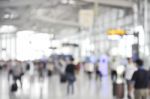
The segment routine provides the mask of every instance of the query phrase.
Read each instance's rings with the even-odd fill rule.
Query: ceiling
[[[59,33],[64,30],[72,30],[72,32],[75,32],[79,30],[78,15],[80,9],[91,8],[93,8],[93,4],[96,2],[93,0],[73,0],[73,2],[71,4],[67,3],[63,3],[62,0],[0,0],[0,25],[15,25],[18,29],[19,30],[32,30],[40,32],[55,33],[55,34]],[[108,10],[107,8],[113,7],[117,8],[126,9],[131,8],[133,4],[131,0],[98,0],[99,8],[100,10],[98,11],[102,11],[104,12]]]

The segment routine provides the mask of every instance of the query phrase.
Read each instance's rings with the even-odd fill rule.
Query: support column
[[[138,24],[138,5],[135,3],[133,6],[133,11],[134,17],[133,15],[134,21],[134,26],[135,28]]]
[[[134,25],[134,29],[137,25],[138,27],[139,21],[139,11],[140,13],[139,9],[140,11],[139,6],[139,0],[136,0],[133,6],[133,13]],[[131,57],[139,58],[140,57],[139,54],[140,56],[139,49],[140,49],[139,42],[139,33],[133,33],[134,35],[138,40],[137,44],[134,44],[132,47],[132,52],[133,56]],[[134,30],[134,32],[135,32],[135,31]]]
[[[15,32],[14,37],[14,58],[17,59],[17,34]]]
[[[9,47],[10,51],[10,59],[12,59],[12,37],[13,39],[12,35],[9,40],[9,45],[10,49]]]
[[[0,35],[0,59],[2,59],[2,35]]]
[[[145,49],[144,53],[145,52],[144,54],[146,55],[146,48],[148,45],[148,50],[150,47],[149,43],[150,43],[149,37],[150,35],[148,33],[148,0],[144,0],[144,25],[145,35],[144,33],[145,37],[145,42],[144,49],[145,47],[144,51]],[[147,51],[149,51],[150,53],[150,50]]]
[[[5,39],[4,37],[5,41],[5,46],[4,51],[5,55],[4,53],[4,59],[8,58],[7,57],[7,49],[8,51],[7,46],[7,33],[5,33]]]
[[[94,33],[91,33],[95,35],[90,36],[92,37],[93,36],[92,41],[93,44],[95,49],[94,52],[94,54],[98,54],[97,50],[99,46],[97,45],[96,44],[97,38],[96,34],[97,36],[97,27],[98,13],[98,9],[99,7],[98,0],[94,0],[94,18],[93,31],[92,32]]]

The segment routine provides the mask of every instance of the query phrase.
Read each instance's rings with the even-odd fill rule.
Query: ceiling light
[[[69,0],[69,4],[75,4],[75,1],[73,0]]]
[[[9,14],[5,14],[4,17],[6,19],[7,19],[11,16]]]
[[[10,19],[14,19],[16,16],[13,14],[11,14],[10,17]]]
[[[5,19],[13,19],[18,17],[18,15],[16,14],[6,14],[2,17]]]
[[[68,2],[68,0],[62,0],[63,5],[64,4],[67,4]]]
[[[62,3],[65,4],[73,4],[71,5],[75,4],[75,0],[62,0]]]

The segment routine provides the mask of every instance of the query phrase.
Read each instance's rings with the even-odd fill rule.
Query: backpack
[[[61,83],[65,83],[67,80],[66,75],[65,74],[61,74],[60,77],[60,81]]]
[[[18,89],[17,83],[15,81],[11,86],[11,92],[16,92]]]

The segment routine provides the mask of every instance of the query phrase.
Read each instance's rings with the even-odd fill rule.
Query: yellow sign
[[[107,31],[107,35],[125,35],[126,33],[126,31],[122,29],[110,29]]]

